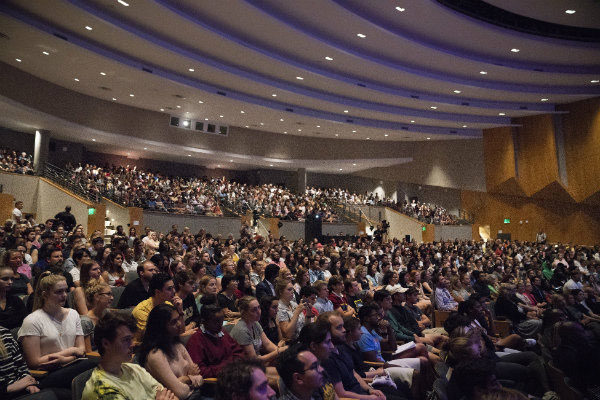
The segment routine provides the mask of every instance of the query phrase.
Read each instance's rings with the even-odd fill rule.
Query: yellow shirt
[[[153,298],[151,297],[141,302],[133,309],[132,314],[135,319],[138,330],[136,334],[136,338],[140,341],[145,331],[148,318],[149,314],[154,307],[159,304],[154,304]],[[172,305],[173,304],[167,301],[166,304]]]
[[[154,399],[158,390],[163,388],[161,384],[154,379],[146,370],[137,364],[123,363],[121,368],[123,373],[120,377],[114,376],[99,368],[94,369],[90,378],[87,382],[83,391],[82,400],[125,400],[148,399]]]

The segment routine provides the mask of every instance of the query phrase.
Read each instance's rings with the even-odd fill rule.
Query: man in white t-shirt
[[[22,201],[18,201],[15,203],[15,207],[12,212],[12,217],[13,225],[15,224],[19,224],[24,222],[22,211],[24,205]]]

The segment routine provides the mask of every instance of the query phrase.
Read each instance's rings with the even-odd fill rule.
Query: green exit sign
[[[88,215],[95,215],[96,211],[96,209],[94,208],[88,208]]]
[[[423,226],[422,229],[422,231],[426,231],[426,226]]]
[[[511,218],[505,218],[504,220],[504,224],[509,224],[511,222],[510,219]]]

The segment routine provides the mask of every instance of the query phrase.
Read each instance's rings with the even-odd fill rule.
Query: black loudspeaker
[[[322,235],[322,218],[317,214],[310,214],[306,216],[305,225],[305,241],[307,242],[311,241],[315,238],[320,238]]]
[[[405,235],[405,238],[406,242],[411,242],[411,235]]]

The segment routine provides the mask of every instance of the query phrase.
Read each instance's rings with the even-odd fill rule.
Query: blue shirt
[[[374,331],[369,332],[364,326],[361,326],[361,337],[357,344],[362,352],[376,351],[378,361],[384,362],[381,352],[381,347],[380,342],[383,338]]]

